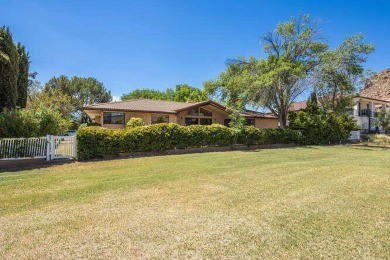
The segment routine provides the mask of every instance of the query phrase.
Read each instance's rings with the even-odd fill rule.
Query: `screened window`
[[[169,123],[169,115],[152,115],[152,124],[165,123]]]
[[[198,125],[199,123],[199,119],[197,118],[185,118],[185,125],[187,126],[194,125]]]
[[[125,122],[125,115],[124,113],[114,112],[104,112],[103,115],[103,123],[106,124],[124,124]]]

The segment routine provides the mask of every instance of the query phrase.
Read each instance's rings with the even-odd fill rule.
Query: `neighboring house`
[[[375,122],[377,118],[378,113],[381,109],[385,109],[389,111],[390,107],[390,98],[372,98],[360,95],[353,97],[353,103],[354,105],[352,110],[348,114],[354,117],[358,126],[361,131],[367,132],[371,131],[371,132],[376,130]],[[306,101],[302,101],[300,102],[296,102],[291,104],[290,109],[292,111],[297,111],[306,108]]]
[[[126,123],[133,117],[141,118],[146,125],[161,123],[176,123],[183,126],[196,125],[202,125],[219,124],[227,126],[230,122],[229,115],[226,111],[226,107],[220,104],[210,100],[201,102],[181,102],[154,100],[132,100],[97,104],[85,106],[83,110],[88,116],[103,127],[110,128],[125,128]],[[278,119],[274,116],[254,111],[246,110],[241,114],[246,118],[247,124],[260,128],[278,128]]]
[[[367,80],[363,89],[362,88],[358,95],[353,97],[353,109],[348,113],[355,118],[356,122],[362,132],[371,132],[376,130],[375,122],[377,118],[378,112],[382,109],[390,110],[390,69],[387,69],[373,76]],[[306,100],[301,102],[296,102],[291,104],[290,109],[292,111],[296,111],[306,108]]]

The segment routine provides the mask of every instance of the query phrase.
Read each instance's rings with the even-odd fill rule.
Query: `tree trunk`
[[[287,113],[283,112],[285,111],[280,111],[279,114],[279,118],[278,116],[279,122],[279,127],[283,129],[287,127]]]

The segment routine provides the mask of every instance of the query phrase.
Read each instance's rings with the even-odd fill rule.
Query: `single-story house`
[[[135,100],[94,104],[83,107],[83,111],[92,119],[103,127],[116,129],[125,128],[126,123],[133,117],[141,118],[146,125],[161,123],[176,123],[183,126],[196,125],[202,125],[219,124],[228,126],[230,121],[229,115],[226,111],[226,107],[216,102],[210,100],[199,102],[180,102],[156,100],[139,99]],[[278,120],[275,116],[254,111],[247,110],[241,113],[246,118],[247,124],[260,128],[278,128]]]
[[[375,122],[377,118],[379,110],[386,109],[388,112],[390,108],[390,98],[383,97],[381,98],[373,98],[361,95],[357,95],[353,97],[353,109],[348,112],[349,115],[353,116],[356,121],[356,123],[361,131],[366,132],[371,132],[376,130]],[[306,101],[302,101],[300,102],[296,102],[291,104],[290,109],[292,111],[297,111],[306,108]]]

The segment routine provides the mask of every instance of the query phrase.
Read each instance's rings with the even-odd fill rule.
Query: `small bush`
[[[140,118],[136,118],[134,117],[132,118],[127,122],[126,127],[127,129],[137,127],[144,126],[144,123],[142,119]]]
[[[117,154],[123,152],[139,152],[162,151],[172,149],[176,149],[207,146],[226,146],[234,144],[235,133],[233,129],[220,125],[195,125],[187,127],[172,123],[168,124],[163,123],[149,126],[138,127],[122,130],[116,130],[97,127],[85,127],[78,130],[77,135],[78,147],[77,145],[79,159],[84,160],[101,157],[104,155]],[[284,129],[259,129],[252,127],[246,127],[241,132],[238,139],[241,143],[249,145],[258,144],[267,144],[300,143],[301,135],[299,131]]]

